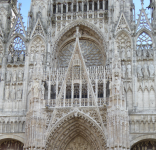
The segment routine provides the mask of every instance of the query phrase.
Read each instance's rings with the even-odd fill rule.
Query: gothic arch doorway
[[[51,129],[46,141],[46,150],[50,150],[54,149],[61,150],[72,150],[70,149],[77,150],[105,150],[106,145],[106,141],[105,137],[104,132],[100,126],[92,119],[88,117],[80,112],[74,112],[70,114],[64,117],[64,118],[57,122],[55,126]]]
[[[0,143],[0,150],[23,150],[24,144],[22,142],[12,139],[3,139],[5,140],[1,140]]]

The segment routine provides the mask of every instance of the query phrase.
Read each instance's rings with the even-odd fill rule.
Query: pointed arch
[[[100,126],[91,118],[83,113],[79,111],[74,111],[64,117],[55,124],[50,130],[50,133],[48,130],[48,134],[46,140],[46,146],[47,150],[49,150],[53,149],[57,147],[57,149],[65,150],[65,149],[69,142],[76,137],[81,136],[90,143],[95,150],[98,149],[105,149],[106,145],[106,138]],[[57,131],[57,132],[54,131],[58,130]]]
[[[40,61],[44,62],[46,57],[46,43],[44,38],[40,35],[36,35],[31,39],[28,51],[29,56],[30,60],[31,64],[32,63],[36,60],[40,59]]]
[[[54,46],[54,51],[55,53],[58,47],[58,44],[62,37],[69,31],[73,28],[77,26],[83,25],[81,26],[88,27],[91,31],[96,32],[94,33],[98,36],[98,40],[102,42],[102,48],[104,51],[105,53],[107,49],[106,38],[102,33],[100,29],[98,28],[93,24],[86,21],[82,19],[78,19],[80,20],[77,20],[69,24],[57,35]]]

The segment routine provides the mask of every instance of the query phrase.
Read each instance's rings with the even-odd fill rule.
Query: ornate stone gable
[[[116,29],[115,33],[120,32],[118,31],[124,30],[128,31],[130,34],[131,30],[124,14],[125,13],[121,13],[121,15],[118,23]]]
[[[38,17],[38,19],[35,25],[30,37],[32,38],[36,35],[41,35],[41,36],[45,37],[45,32],[42,25],[41,21]]]

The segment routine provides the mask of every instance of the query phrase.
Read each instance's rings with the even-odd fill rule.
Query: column
[[[82,13],[84,10],[84,2],[82,2]]]
[[[88,0],[87,1],[87,11],[89,11],[89,4]]]
[[[61,3],[61,15],[63,12],[63,3]]]
[[[76,10],[77,8],[76,12],[79,12],[79,4],[77,0],[76,6],[77,4]]]
[[[103,0],[103,10],[105,10],[105,0]]]
[[[68,2],[66,5],[66,13],[68,13]]]
[[[98,0],[97,5],[97,10],[99,10],[99,0]]]
[[[71,5],[71,12],[73,12],[73,2]]]
[[[58,12],[58,4],[56,2],[56,15]]]
[[[94,1],[92,1],[92,11],[94,11]]]

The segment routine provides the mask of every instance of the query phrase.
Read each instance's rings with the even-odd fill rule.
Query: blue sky
[[[30,7],[31,0],[18,0],[18,2],[22,3],[21,13],[23,17],[23,21],[26,23],[23,25],[27,26],[27,18]],[[133,1],[135,5],[136,13],[136,17],[138,17],[137,13],[138,15],[140,13],[139,9],[141,9],[141,4],[140,0],[133,0]],[[148,5],[149,7],[150,0],[144,0],[144,7],[145,9]],[[147,13],[150,14],[150,11],[147,10]]]

